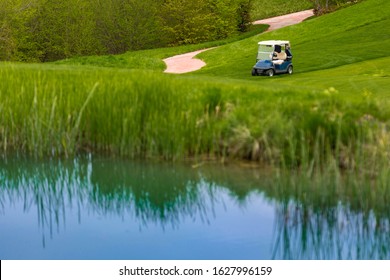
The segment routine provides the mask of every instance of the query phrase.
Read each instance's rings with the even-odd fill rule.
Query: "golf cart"
[[[262,41],[258,43],[259,45],[257,57],[257,61],[252,70],[252,76],[265,75],[272,77],[275,74],[284,73],[293,74],[292,54],[290,50],[290,41],[274,40],[269,41]]]

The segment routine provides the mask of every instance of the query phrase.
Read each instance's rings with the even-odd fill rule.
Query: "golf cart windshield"
[[[274,46],[272,45],[259,45],[257,60],[271,60],[272,58],[272,54],[274,50]]]

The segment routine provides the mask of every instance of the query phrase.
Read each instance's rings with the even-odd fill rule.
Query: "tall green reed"
[[[95,68],[14,64],[3,64],[0,68],[0,73],[3,81],[0,85],[0,108],[2,115],[0,122],[0,145],[3,154],[14,152],[41,157],[72,157],[82,153],[94,153],[131,158],[161,158],[171,160],[190,158],[208,158],[249,160],[287,169],[292,168],[313,174],[317,171],[330,172],[337,170],[356,170],[364,169],[366,173],[376,173],[384,166],[388,166],[389,145],[387,103],[364,93],[351,99],[344,96],[332,88],[322,92],[307,92],[288,90],[270,90],[260,89],[254,84],[246,84],[234,81],[225,82],[166,76],[155,72]]]
[[[42,71],[38,65],[35,69],[13,65],[8,65],[0,70],[4,82],[1,87],[3,117],[1,121],[1,140],[3,151],[12,150],[37,156],[72,156],[82,151],[105,153],[130,157],[147,157],[160,156],[170,159],[183,156],[199,154],[211,150],[212,140],[208,140],[212,133],[210,117],[202,98],[204,92],[202,88],[195,88],[182,81],[171,80],[153,73],[140,73],[103,70],[89,70],[85,71],[75,68],[61,68],[54,71],[48,70]]]

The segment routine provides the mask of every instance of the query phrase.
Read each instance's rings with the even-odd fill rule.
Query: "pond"
[[[70,160],[25,160],[7,159],[0,162],[0,259],[113,259],[165,260],[172,259],[200,260],[221,259],[390,259],[390,240],[389,207],[365,207],[357,205],[350,197],[338,197],[332,193],[324,192],[324,188],[333,189],[328,186],[312,187],[316,182],[301,182],[306,186],[311,185],[310,192],[298,182],[288,183],[282,175],[278,177],[263,169],[207,163],[199,166],[183,164],[153,163],[97,158]]]

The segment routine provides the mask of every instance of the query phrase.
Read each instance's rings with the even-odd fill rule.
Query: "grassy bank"
[[[203,157],[226,159],[246,159],[280,165],[293,166],[314,165],[318,167],[325,163],[335,160],[337,165],[349,168],[356,166],[357,156],[373,156],[372,161],[388,153],[388,143],[387,123],[390,117],[388,99],[360,93],[352,98],[331,88],[324,91],[312,91],[261,88],[255,83],[232,81],[203,80],[169,76],[150,71],[141,72],[128,70],[45,65],[1,64],[0,74],[5,82],[0,85],[1,110],[0,133],[0,146],[3,154],[13,151],[36,156],[72,156],[86,152],[100,153],[133,158],[164,158],[169,160]]]
[[[183,76],[163,75],[161,57],[191,50],[195,46],[128,53],[120,56],[78,58],[53,64],[0,64],[0,75],[2,79],[0,86],[0,145],[2,154],[14,152],[42,157],[73,156],[88,152],[134,158],[162,158],[172,160],[191,158],[245,159],[285,167],[303,167],[308,170],[320,169],[330,165],[350,169],[357,168],[361,162],[376,172],[378,166],[387,166],[389,141],[388,128],[390,114],[388,96],[389,58],[386,52],[390,42],[387,35],[378,27],[386,26],[390,19],[380,11],[390,3],[382,0],[368,0],[351,7],[298,25],[227,44],[202,54],[208,65],[204,70]],[[294,62],[297,74],[271,78],[249,76],[256,52],[257,41],[272,38],[291,38],[295,56]]]

